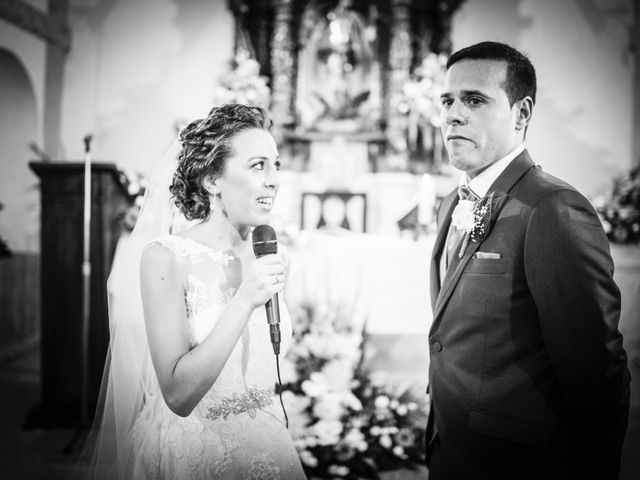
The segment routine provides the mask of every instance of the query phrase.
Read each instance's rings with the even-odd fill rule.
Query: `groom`
[[[452,165],[464,172],[461,187],[443,200],[438,216],[438,232],[431,265],[431,294],[434,313],[429,337],[431,409],[427,429],[427,462],[431,480],[481,479],[618,479],[621,450],[627,423],[629,404],[629,376],[619,328],[620,293],[612,278],[613,268],[608,242],[598,218],[588,201],[572,187],[535,166],[523,144],[536,96],[536,74],[528,58],[508,45],[485,41],[456,52],[449,58],[441,108],[442,131]]]

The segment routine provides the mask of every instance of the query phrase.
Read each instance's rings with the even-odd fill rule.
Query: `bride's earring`
[[[213,210],[214,204],[218,204],[216,206],[220,208],[221,213],[226,217],[228,216],[221,194],[220,190],[216,184],[216,178],[209,178],[205,180],[205,187],[210,195],[210,210]]]
[[[223,200],[220,192],[218,192],[215,196],[218,200],[219,205],[220,203],[221,212],[225,218],[228,217],[227,211],[225,207],[224,202]]]

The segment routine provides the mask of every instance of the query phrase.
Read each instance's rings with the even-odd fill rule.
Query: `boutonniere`
[[[473,243],[477,243],[483,240],[488,234],[490,225],[494,195],[492,191],[490,194],[476,201],[466,200],[460,200],[452,215],[452,224],[456,229],[464,231],[464,236],[460,250],[458,254],[458,258],[462,259],[470,238]]]

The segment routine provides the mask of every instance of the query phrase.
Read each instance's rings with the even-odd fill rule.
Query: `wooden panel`
[[[40,335],[40,256],[36,254],[22,254],[0,259],[0,363],[10,360],[34,345]]]
[[[41,178],[42,225],[41,234],[42,339],[41,344],[42,404],[28,419],[28,425],[56,426],[73,425],[80,423],[82,400],[82,307],[83,205],[84,176],[82,163],[59,162],[41,163],[32,162],[31,167]],[[114,164],[94,164],[92,170],[92,190],[90,256],[91,267],[90,294],[89,357],[87,368],[89,372],[89,411],[94,412],[109,339],[106,284],[117,240],[121,233],[119,216],[128,203]]]

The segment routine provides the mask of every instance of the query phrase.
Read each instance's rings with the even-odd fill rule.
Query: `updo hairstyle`
[[[170,189],[176,204],[188,220],[207,219],[211,212],[209,194],[204,185],[205,178],[220,176],[224,171],[226,160],[233,154],[231,142],[234,136],[243,131],[256,128],[268,130],[272,122],[267,112],[262,108],[237,104],[227,104],[212,108],[206,118],[193,121],[182,130],[179,137],[182,145],[178,158],[178,164]]]

